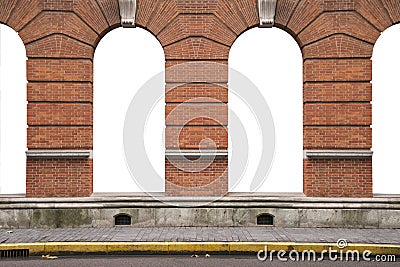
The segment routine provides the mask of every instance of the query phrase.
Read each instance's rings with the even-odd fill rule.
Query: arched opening
[[[400,161],[399,150],[400,152],[400,126],[399,122],[400,110],[400,106],[398,102],[400,98],[400,92],[399,88],[400,82],[399,68],[400,66],[400,24],[391,27],[384,31],[374,46],[373,57],[373,123],[373,192],[376,194],[400,194],[400,170],[398,166]]]
[[[275,153],[269,173],[263,184],[259,187],[258,192],[276,193],[281,192],[292,192],[301,193],[303,184],[302,178],[303,168],[303,130],[302,118],[303,114],[302,91],[302,55],[299,47],[295,40],[289,34],[278,28],[266,29],[254,28],[241,35],[233,45],[230,52],[229,61],[230,68],[236,69],[250,79],[257,87],[263,96],[271,112],[275,129]],[[229,107],[240,119],[246,130],[249,142],[249,157],[247,169],[242,179],[234,189],[230,184],[230,191],[237,192],[247,192],[259,164],[264,164],[260,159],[262,144],[261,137],[258,133],[258,123],[252,115],[251,109],[230,91],[229,96]]]
[[[131,101],[142,85],[155,75],[164,70],[165,59],[163,49],[155,37],[145,30],[140,28],[128,29],[118,28],[108,33],[100,42],[96,49],[94,61],[94,142],[93,146],[94,192],[117,192],[121,193],[130,192],[141,192],[140,186],[135,183],[126,164],[123,143],[123,132],[126,114]],[[152,114],[148,114],[149,118],[144,139],[147,154],[154,168],[160,176],[164,178],[164,156],[162,135],[164,130],[164,99],[162,98],[155,107]],[[132,121],[126,123],[136,123]]]
[[[0,24],[0,194],[25,194],[26,188],[26,159],[25,152],[27,148],[26,141],[27,137],[26,130],[27,132],[26,85],[26,53],[24,44],[16,32],[8,26]]]

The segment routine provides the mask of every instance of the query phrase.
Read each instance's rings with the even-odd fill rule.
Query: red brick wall
[[[373,46],[382,31],[400,21],[400,0],[277,0],[276,26],[288,32],[295,38],[302,50],[304,61],[304,149],[371,149],[371,59]],[[105,34],[119,25],[118,0],[89,0],[85,1],[59,0],[32,0],[28,1],[2,0],[0,4],[0,22],[8,25],[18,32],[26,46],[27,53],[28,107],[28,148],[33,149],[92,149],[93,54],[98,42]],[[227,123],[227,64],[230,47],[240,34],[258,24],[257,0],[137,0],[137,26],[147,29],[159,40],[165,51],[167,72],[166,81],[167,115],[174,108],[187,101],[192,102],[186,106],[197,118],[185,126],[179,135],[176,129],[187,124],[179,118],[179,114],[166,122],[166,147],[171,148],[194,149],[202,138],[213,138],[219,149],[227,149],[227,134],[224,127]],[[363,159],[343,160],[328,159],[322,160],[304,159],[304,193],[309,196],[372,196],[371,161]],[[92,191],[92,175],[91,160],[38,160],[27,161],[27,196],[89,196]],[[208,170],[195,174],[175,169],[166,161],[166,179],[179,186],[204,182],[220,173],[216,168],[227,167],[227,158],[219,158]],[[192,188],[177,189],[166,186],[167,194],[175,195],[212,194],[224,194],[227,190],[227,176],[225,172],[217,183],[211,183],[219,187],[197,191]],[[202,108],[210,106],[205,117]]]
[[[305,192],[310,196],[336,197],[340,196],[345,197],[371,197],[372,193],[372,159],[314,159],[312,160],[304,160],[304,175],[305,179],[303,184]]]
[[[92,192],[93,184],[92,173],[93,169],[92,160],[80,159],[27,159],[27,166],[26,189],[29,197],[81,197],[90,195]]]
[[[210,165],[208,159],[200,159],[198,163],[193,158],[188,161],[173,162],[175,163],[173,164],[168,160],[166,160],[165,167],[165,174],[166,180],[165,187],[166,195],[173,196],[223,196],[227,194],[228,172],[228,161],[224,158],[215,158]],[[199,167],[204,163],[207,167],[200,171],[199,172]]]

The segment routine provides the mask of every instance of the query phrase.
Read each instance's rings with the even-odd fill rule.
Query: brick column
[[[227,85],[228,79],[227,61],[203,61],[167,60],[166,67],[166,117],[165,144],[166,148],[165,177],[165,189],[166,195],[206,195],[219,196],[228,193],[228,161],[227,152],[217,156],[215,151],[206,156],[199,159],[197,155],[200,149],[226,151],[228,147],[228,135],[227,131],[228,119],[228,111],[227,107],[228,95]],[[182,154],[180,158],[175,155],[171,155],[171,151],[181,150]]]
[[[34,58],[31,53],[27,65],[28,89],[28,150],[47,150],[52,151],[65,150],[92,149],[92,61],[88,59],[42,59]],[[79,159],[52,157],[38,158],[28,157],[27,162],[26,195],[38,197],[45,196],[86,196],[92,194],[92,159]]]
[[[229,47],[209,38],[189,36],[200,34],[206,35],[209,30],[210,24],[215,30],[224,31],[225,35],[234,37],[233,33],[218,24],[214,17],[209,15],[180,15],[176,20],[186,28],[188,38],[177,42],[167,38],[177,38],[168,31],[174,27],[174,22],[158,35],[160,39],[165,44],[166,66],[166,120],[165,141],[166,151],[165,174],[165,194],[177,196],[184,195],[220,196],[228,193],[228,159],[226,151],[228,147],[228,134],[227,130],[228,120],[228,91],[227,87],[228,77],[228,65],[227,59]],[[199,149],[217,149],[209,155],[200,159]],[[170,155],[181,149],[181,158]],[[222,155],[215,156],[223,151]],[[168,36],[163,32],[169,32]]]

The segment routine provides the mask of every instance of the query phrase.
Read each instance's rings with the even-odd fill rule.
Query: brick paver
[[[345,239],[350,243],[387,244],[400,244],[400,229],[359,229],[325,228],[288,228],[266,227],[163,227],[145,228],[123,227],[116,227],[112,228],[68,228],[46,229],[13,229],[11,233],[5,229],[0,231],[0,243],[24,243],[47,242],[83,242],[87,241],[98,242],[144,242],[148,241],[175,242],[183,241],[204,242],[208,241],[235,242],[265,241],[272,242],[316,242],[320,243],[335,242],[339,239]]]

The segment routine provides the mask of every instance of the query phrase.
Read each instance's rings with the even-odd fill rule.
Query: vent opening
[[[116,227],[118,225],[131,225],[131,216],[126,214],[119,214],[114,216],[115,223]]]
[[[11,258],[24,257],[28,257],[29,255],[29,249],[12,249],[8,250],[0,250],[0,258]]]
[[[273,226],[274,224],[274,216],[270,214],[261,214],[257,216],[257,225],[262,225]]]

